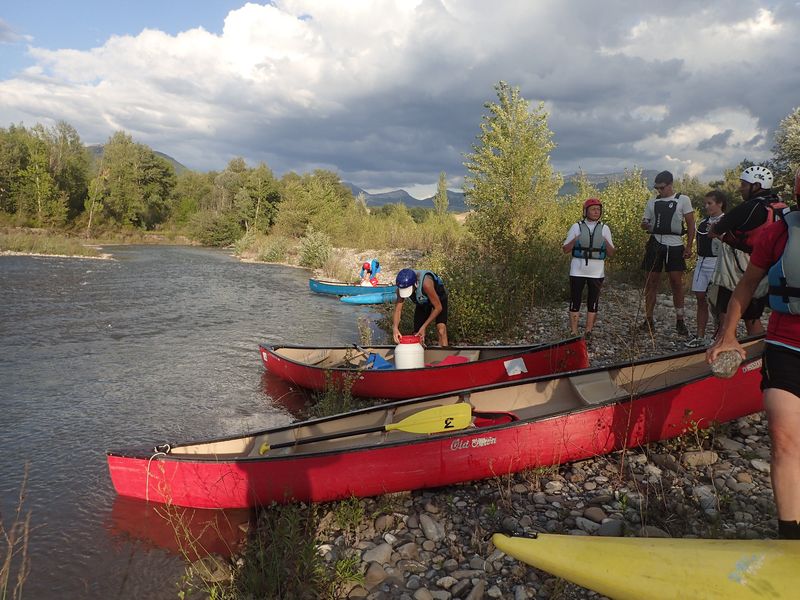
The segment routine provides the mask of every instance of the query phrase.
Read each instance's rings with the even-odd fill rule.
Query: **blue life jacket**
[[[578,223],[580,230],[580,234],[572,250],[572,256],[576,258],[584,258],[587,266],[589,259],[597,259],[604,260],[606,257],[606,244],[602,233],[604,225],[602,221],[597,221],[594,229],[590,230],[584,219]],[[595,234],[599,232],[599,242],[595,244]]]
[[[377,259],[372,259],[370,262],[370,271],[371,277],[376,277],[381,270],[380,265]],[[364,274],[365,274],[365,270],[362,265],[359,277],[363,278]]]
[[[769,291],[769,304],[772,309],[785,314],[800,315],[800,212],[790,212],[783,217],[787,227],[787,241],[781,257],[768,271]]]
[[[443,281],[439,276],[432,272],[427,270],[415,270],[417,277],[417,283],[415,293],[411,298],[414,303],[418,305],[426,305],[430,300],[423,290],[423,283],[425,275],[429,275],[433,278],[436,291],[440,297],[446,294]]]

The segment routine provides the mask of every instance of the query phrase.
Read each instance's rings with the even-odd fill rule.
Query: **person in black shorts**
[[[447,325],[448,309],[447,291],[441,278],[433,272],[424,270],[416,270],[405,268],[400,271],[396,277],[397,293],[397,298],[393,316],[393,340],[399,344],[400,335],[399,326],[404,300],[409,297],[415,305],[414,320],[414,334],[419,336],[424,343],[426,328],[431,322],[435,322],[439,345],[448,346]]]
[[[688,329],[685,323],[683,276],[686,266],[685,260],[691,256],[695,233],[694,209],[688,196],[673,191],[673,175],[668,171],[663,171],[655,177],[654,186],[658,196],[647,201],[641,227],[650,233],[641,267],[646,272],[645,297],[645,320],[640,326],[640,330],[652,333],[655,326],[653,316],[657,294],[660,287],[662,270],[667,272],[671,288],[676,315],[676,330],[679,335],[688,336]],[[683,245],[684,230],[687,236],[687,244]]]

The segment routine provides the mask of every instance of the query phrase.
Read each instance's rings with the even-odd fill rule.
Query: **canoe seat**
[[[586,404],[591,405],[601,403],[607,401],[624,398],[630,396],[630,392],[619,386],[612,380],[608,371],[599,371],[570,377],[569,378],[570,383],[577,394]]]

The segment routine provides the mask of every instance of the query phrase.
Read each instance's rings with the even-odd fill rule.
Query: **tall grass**
[[[30,558],[28,553],[31,528],[31,512],[24,509],[24,505],[28,476],[28,465],[26,464],[17,502],[11,513],[11,517],[7,521],[5,510],[0,511],[0,597],[4,600],[16,600],[22,598],[23,587],[30,571]]]

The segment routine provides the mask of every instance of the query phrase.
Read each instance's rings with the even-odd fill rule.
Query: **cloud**
[[[32,39],[28,36],[25,36],[15,31],[13,27],[0,17],[0,44],[11,44],[23,41],[29,41]]]
[[[456,183],[464,173],[463,158],[478,134],[484,102],[495,100],[493,87],[500,79],[517,86],[532,103],[545,102],[557,147],[552,157],[554,166],[568,174],[578,169],[605,172],[633,167],[684,169],[710,179],[746,157],[756,161],[768,157],[774,128],[794,108],[800,78],[795,59],[800,53],[800,27],[794,3],[718,0],[700,5],[684,0],[660,8],[634,9],[620,0],[601,3],[573,2],[501,3],[490,7],[478,0],[279,0],[267,5],[247,4],[229,13],[218,35],[199,27],[172,35],[150,28],[135,36],[113,36],[91,51],[30,49],[34,65],[17,77],[0,81],[0,122],[50,123],[62,119],[74,125],[86,143],[104,142],[117,128],[197,169],[221,169],[233,156],[243,156],[251,165],[263,160],[277,173],[327,167],[367,190],[435,185],[441,170]]]

